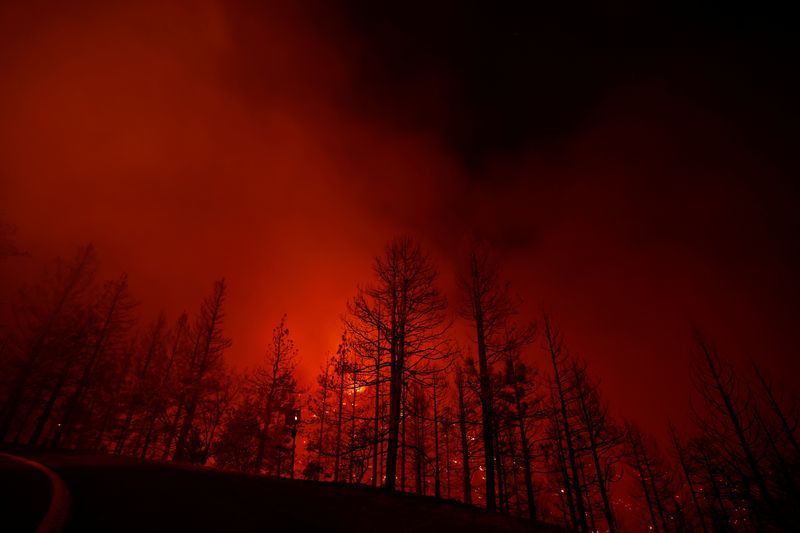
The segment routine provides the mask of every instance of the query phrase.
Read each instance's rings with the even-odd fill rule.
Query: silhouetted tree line
[[[49,268],[39,284],[22,291],[14,308],[13,324],[3,329],[0,392],[0,441],[59,449],[95,450],[144,458],[217,465],[255,472],[288,473],[289,452],[284,438],[298,422],[285,414],[295,406],[297,387],[294,375],[296,353],[283,318],[277,328],[263,364],[247,372],[235,372],[225,361],[225,351],[232,345],[224,330],[226,281],[218,279],[193,316],[183,312],[172,325],[162,313],[149,323],[138,322],[126,275],[103,283],[98,280],[98,260],[92,246],[82,247],[71,261],[59,261]]]
[[[518,304],[489,255],[478,247],[464,260],[457,303],[448,315],[448,304],[437,287],[438,275],[430,257],[412,239],[398,238],[375,260],[373,281],[361,286],[347,308],[341,345],[334,356],[327,359],[307,400],[308,452],[304,477],[376,486],[463,501],[523,517],[560,523],[576,531],[795,531],[798,527],[796,516],[799,459],[794,405],[754,366],[753,379],[740,382],[730,363],[723,361],[711,346],[698,337],[693,371],[700,402],[695,405],[695,435],[684,441],[670,424],[670,450],[662,453],[656,440],[630,422],[614,419],[585,360],[570,351],[557,321],[546,312],[536,324],[518,321]],[[618,483],[627,471],[641,497],[632,501]],[[470,343],[459,346],[452,331],[454,322],[470,330]]]
[[[592,380],[583,361],[569,353],[562,336],[550,315],[543,315],[543,334],[535,324],[518,322],[518,303],[487,253],[478,248],[469,255],[460,276],[458,299],[452,313],[437,286],[438,274],[429,256],[410,238],[393,240],[374,264],[374,280],[360,287],[348,306],[341,343],[335,355],[327,359],[308,398],[306,477],[376,486],[463,501],[535,520],[559,521],[581,530],[616,529],[611,486],[620,478],[626,431],[608,413],[597,383]],[[534,352],[537,338],[548,363],[546,375],[528,361],[525,352]],[[459,347],[452,328],[456,319],[470,331],[471,342]]]
[[[693,411],[693,433],[682,437],[671,424],[666,449],[632,423],[613,418],[586,361],[571,351],[557,321],[545,311],[535,324],[519,320],[519,303],[488,253],[478,245],[464,260],[455,305],[450,305],[438,287],[438,273],[430,256],[413,240],[403,237],[391,241],[374,263],[374,275],[347,304],[339,347],[325,358],[311,391],[299,391],[295,376],[299,356],[284,318],[276,326],[262,363],[247,371],[235,372],[224,360],[231,341],[225,334],[225,281],[219,279],[193,315],[184,313],[172,324],[162,314],[147,324],[138,323],[125,276],[99,284],[95,252],[83,247],[72,261],[56,263],[39,284],[24,292],[0,343],[2,358],[0,436],[4,441],[56,448],[90,449],[140,457],[208,464],[249,472],[351,483],[453,499],[534,520],[559,523],[575,531],[799,531],[797,515],[800,462],[796,404],[757,367],[742,375],[698,334],[691,369],[697,395]],[[636,499],[618,483],[626,476],[633,482]],[[468,331],[468,342],[458,343],[456,329]],[[294,465],[298,430],[301,443],[299,466]]]

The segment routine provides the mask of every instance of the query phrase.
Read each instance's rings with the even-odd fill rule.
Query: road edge
[[[36,529],[36,533],[54,533],[59,532],[64,528],[69,512],[70,497],[68,489],[64,481],[52,470],[43,464],[18,456],[6,453],[0,452],[0,456],[19,462],[36,469],[45,474],[50,482],[51,492],[50,504],[46,513]]]

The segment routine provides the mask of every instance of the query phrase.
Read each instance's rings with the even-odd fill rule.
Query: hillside
[[[68,485],[71,502],[65,531],[301,531],[314,530],[337,531],[497,531],[501,532],[532,531],[530,524],[510,517],[495,515],[455,502],[444,502],[409,494],[391,495],[366,487],[296,480],[280,479],[168,463],[144,462],[111,456],[61,453],[28,454],[27,456],[52,468]],[[542,525],[533,531],[557,531]]]

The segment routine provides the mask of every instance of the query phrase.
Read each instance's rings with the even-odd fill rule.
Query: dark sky
[[[346,301],[369,276],[371,260],[391,237],[406,232],[421,239],[440,263],[445,291],[453,292],[452,273],[471,234],[491,240],[528,317],[546,305],[562,323],[571,347],[587,358],[603,384],[615,412],[659,428],[667,416],[685,420],[686,367],[693,324],[699,326],[739,363],[752,356],[786,379],[797,375],[798,272],[800,257],[796,146],[798,79],[790,18],[783,13],[698,3],[643,7],[628,1],[521,8],[502,2],[144,2],[134,4],[3,2],[0,15],[0,214],[18,227],[17,240],[32,256],[3,263],[6,287],[31,278],[42,263],[87,241],[97,244],[108,276],[128,270],[144,314],[195,308],[215,277],[225,275],[230,283],[229,330],[235,340],[230,359],[241,365],[259,360],[275,322],[286,311],[309,376],[328,350],[334,350]],[[527,356],[541,361],[538,345]]]

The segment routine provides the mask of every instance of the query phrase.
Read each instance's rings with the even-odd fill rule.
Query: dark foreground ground
[[[47,477],[44,473],[4,456],[0,456],[0,531],[33,531],[43,518],[48,508],[50,499],[50,484]]]
[[[111,456],[74,453],[42,453],[20,450],[5,450],[29,458],[50,467],[65,481],[70,493],[70,508],[65,530],[71,532],[100,531],[372,531],[396,532],[405,531],[495,531],[502,532],[559,531],[545,526],[534,528],[528,522],[489,513],[453,502],[444,502],[412,495],[390,495],[368,488],[295,480],[279,479],[164,463],[144,462]],[[49,501],[49,490],[36,472],[22,473],[16,468],[0,470],[4,497],[16,494],[17,505],[2,504],[5,526],[14,525],[13,530],[0,526],[3,531],[29,530],[31,518],[42,511],[42,500]]]

